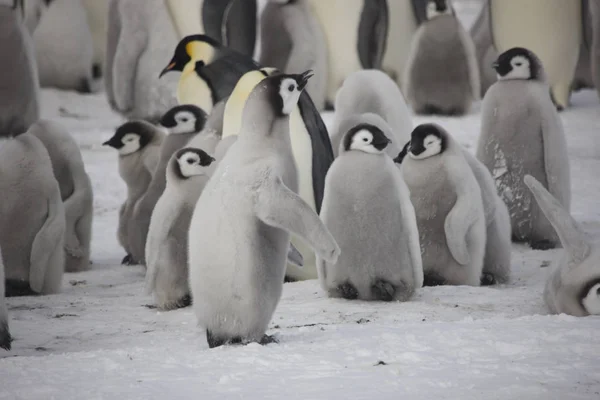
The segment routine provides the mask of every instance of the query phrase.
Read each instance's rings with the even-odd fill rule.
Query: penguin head
[[[160,73],[159,78],[171,71],[183,71],[186,66],[191,62],[195,62],[195,68],[202,67],[211,63],[215,58],[218,51],[222,46],[219,42],[206,35],[197,34],[195,35],[189,35],[180,40],[176,48],[173,56],[170,62]]]
[[[119,155],[124,156],[134,153],[144,148],[147,144],[151,142],[154,135],[154,126],[144,121],[130,121],[120,126],[109,140],[103,143],[103,146],[109,146],[114,148],[119,151]]]
[[[495,70],[497,74],[498,80],[541,80],[541,63],[538,57],[528,49],[520,47],[514,47],[500,54],[492,66]]]
[[[370,124],[359,124],[348,131],[344,138],[344,150],[347,151],[355,150],[373,154],[381,154],[391,141],[380,128]]]
[[[453,11],[451,5],[448,0],[429,0],[427,4],[426,11],[426,18],[428,21],[440,16],[445,15],[453,15]]]
[[[600,279],[598,279],[593,281],[585,287],[582,293],[581,298],[581,304],[586,311],[591,315],[600,315]]]
[[[166,128],[172,134],[182,134],[200,132],[204,126],[208,115],[200,108],[191,104],[185,104],[183,105],[179,105],[172,108],[164,114],[160,121],[160,125]]]
[[[412,131],[407,154],[413,159],[420,160],[435,156],[444,152],[447,146],[447,140],[445,132],[439,125],[429,123],[419,125]]]
[[[308,70],[301,74],[275,74],[267,77],[253,90],[251,94],[266,93],[271,106],[275,111],[276,115],[281,117],[289,115],[295,108],[302,92],[305,88],[308,81],[313,75],[313,70]]]
[[[216,160],[202,149],[191,147],[187,147],[177,151],[173,157],[175,175],[180,179],[183,180],[187,179],[193,176],[204,175],[209,175],[208,167]]]

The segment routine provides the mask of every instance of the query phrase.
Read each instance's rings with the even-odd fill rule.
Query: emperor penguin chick
[[[413,130],[410,143],[407,147],[407,155],[401,162],[401,169],[406,183],[410,191],[411,199],[415,209],[420,239],[426,287],[443,284],[479,286],[481,277],[485,253],[486,239],[486,223],[480,187],[465,157],[463,148],[438,124],[421,124]]]
[[[189,306],[191,302],[188,280],[188,233],[190,222],[194,207],[215,166],[215,159],[201,149],[187,147],[176,151],[170,158],[166,170],[166,187],[157,203],[152,216],[145,250],[148,269],[146,275],[146,287],[149,292],[153,292],[156,304],[159,309],[167,310]]]
[[[390,129],[383,120],[379,118],[379,125],[361,124],[355,126],[344,136],[339,155],[333,163],[327,175],[321,218],[340,246],[341,252],[336,264],[317,260],[319,278],[323,287],[330,297],[340,297],[351,299],[393,301],[391,300],[407,301],[423,283],[423,268],[415,212],[410,199],[410,194],[398,168],[385,152],[385,148],[390,142]]]
[[[131,222],[135,206],[140,198],[144,195],[152,179],[153,173],[158,164],[161,145],[165,135],[160,129],[145,121],[129,121],[119,127],[112,138],[102,144],[112,147],[118,151],[119,157],[119,174],[127,186],[127,198],[119,210],[119,222],[117,234],[119,242],[127,254],[121,263],[129,265],[139,263],[144,259],[145,244],[140,248],[138,239],[139,231]]]
[[[513,240],[527,242],[535,249],[545,249],[552,248],[559,244],[559,239],[523,182],[524,175],[530,174],[543,184],[568,212],[570,205],[571,192],[570,183],[570,169],[566,142],[561,120],[551,99],[542,64],[534,53],[524,48],[513,48],[501,53],[494,65],[498,75],[498,82],[492,85],[486,94],[482,106],[482,127],[478,142],[476,155],[490,171],[495,180],[498,192],[509,208]]]
[[[28,133],[24,133],[14,138],[0,140],[0,191],[2,198],[0,205],[0,245],[4,264],[6,284],[6,296],[16,296],[40,294],[53,294],[60,292],[65,264],[64,247],[64,240],[66,228],[64,207],[61,198],[59,186],[53,174],[51,161],[46,149],[40,140]]]
[[[600,315],[600,247],[598,243],[591,243],[576,222],[560,203],[546,190],[542,184],[530,175],[526,175],[524,181],[533,194],[540,207],[558,234],[563,248],[553,261],[552,270],[547,280],[544,292],[544,299],[551,313],[556,314],[564,313],[575,316]]]
[[[22,11],[15,0],[13,7],[1,4],[0,5],[0,53],[4,55],[2,62],[2,72],[0,76],[0,86],[1,90],[0,101],[0,137],[12,136],[25,132],[39,117],[39,81],[32,39],[22,19]]]
[[[140,249],[144,257],[135,259],[139,262],[145,264],[145,254],[146,242],[152,214],[156,204],[166,187],[166,172],[168,163],[173,153],[185,146],[189,141],[203,129],[206,119],[205,112],[193,105],[181,105],[173,108],[164,115],[161,121],[161,125],[169,130],[169,134],[165,137],[160,146],[160,151],[156,168],[152,173],[152,177],[147,189],[134,207],[130,222],[136,233],[131,239],[134,243],[130,242],[135,249],[134,253],[138,258]]]
[[[89,269],[93,214],[93,194],[91,181],[86,171],[79,146],[75,140],[65,128],[58,123],[47,120],[40,120],[31,126],[28,132],[35,136],[43,143],[47,150],[52,164],[54,175],[59,185],[62,200],[64,204],[66,219],[65,252],[66,259],[65,272],[77,272]]]
[[[189,233],[189,255],[190,283],[194,310],[200,324],[206,331],[209,348],[229,343],[256,341],[266,343],[274,341],[264,334],[281,296],[290,245],[290,232],[296,234],[314,249],[318,256],[334,264],[340,252],[335,240],[309,205],[296,194],[298,189],[297,173],[290,140],[290,117],[310,76],[309,71],[299,75],[281,74],[267,77],[254,87],[245,103],[240,134],[220,162],[197,202],[192,218]]]
[[[405,95],[414,112],[418,114],[463,115],[470,110],[472,102],[480,99],[480,79],[474,43],[455,14],[449,0],[429,0],[427,7],[427,20],[420,25],[413,38],[411,49],[405,70],[403,85]]]
[[[5,286],[4,269],[4,265],[2,259],[2,253],[0,248],[0,347],[10,352],[11,346],[12,338],[10,334],[8,322],[8,313],[7,308],[5,302]]]

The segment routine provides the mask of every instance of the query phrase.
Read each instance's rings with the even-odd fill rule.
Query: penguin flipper
[[[230,0],[223,16],[221,31],[224,42],[230,48],[248,56],[253,58],[256,43],[257,29],[257,4],[256,0]]]
[[[213,105],[227,97],[230,96],[240,78],[246,73],[252,70],[260,69],[260,65],[251,58],[235,52],[231,52],[209,64],[196,69],[196,72],[208,82],[211,87],[213,98]]]
[[[428,2],[427,0],[411,0],[411,4],[413,9],[413,13],[415,20],[417,23],[417,25],[419,25],[425,21],[426,21],[426,10]],[[483,0],[486,1],[488,0]]]
[[[108,24],[106,48],[105,56],[104,79],[105,91],[110,105],[113,110],[117,110],[116,104],[113,91],[113,67],[114,59],[119,41],[121,28],[120,23],[120,18],[118,10],[118,0],[111,0],[108,9],[108,16],[107,20]]]
[[[381,69],[386,48],[389,25],[389,13],[387,0],[369,0],[364,2],[363,8],[361,13],[358,36],[358,53],[361,64],[365,69]]]
[[[467,232],[473,224],[469,215],[472,215],[471,205],[468,199],[469,194],[465,195],[458,194],[455,204],[446,217],[444,227],[448,248],[453,258],[461,265],[466,265],[470,263],[470,256],[466,241]]]

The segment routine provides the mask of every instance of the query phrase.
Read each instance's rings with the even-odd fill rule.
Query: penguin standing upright
[[[86,10],[86,14],[88,18],[88,23],[92,34],[94,49],[94,55],[92,69],[92,76],[94,79],[98,79],[102,77],[105,57],[108,25],[108,11],[110,0],[81,0]]]

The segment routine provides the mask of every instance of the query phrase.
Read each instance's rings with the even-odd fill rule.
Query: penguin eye
[[[599,286],[596,292],[597,296],[600,296],[600,288]]]
[[[290,84],[288,87],[288,91],[291,92],[293,92],[295,88],[295,85],[294,84]]]
[[[363,140],[363,142],[367,142],[370,140],[366,137],[364,137]]]
[[[188,158],[186,161],[187,163],[191,165],[192,164],[196,161],[192,158]]]
[[[522,64],[521,62],[517,62],[516,61],[515,66],[519,67],[523,65]]]

